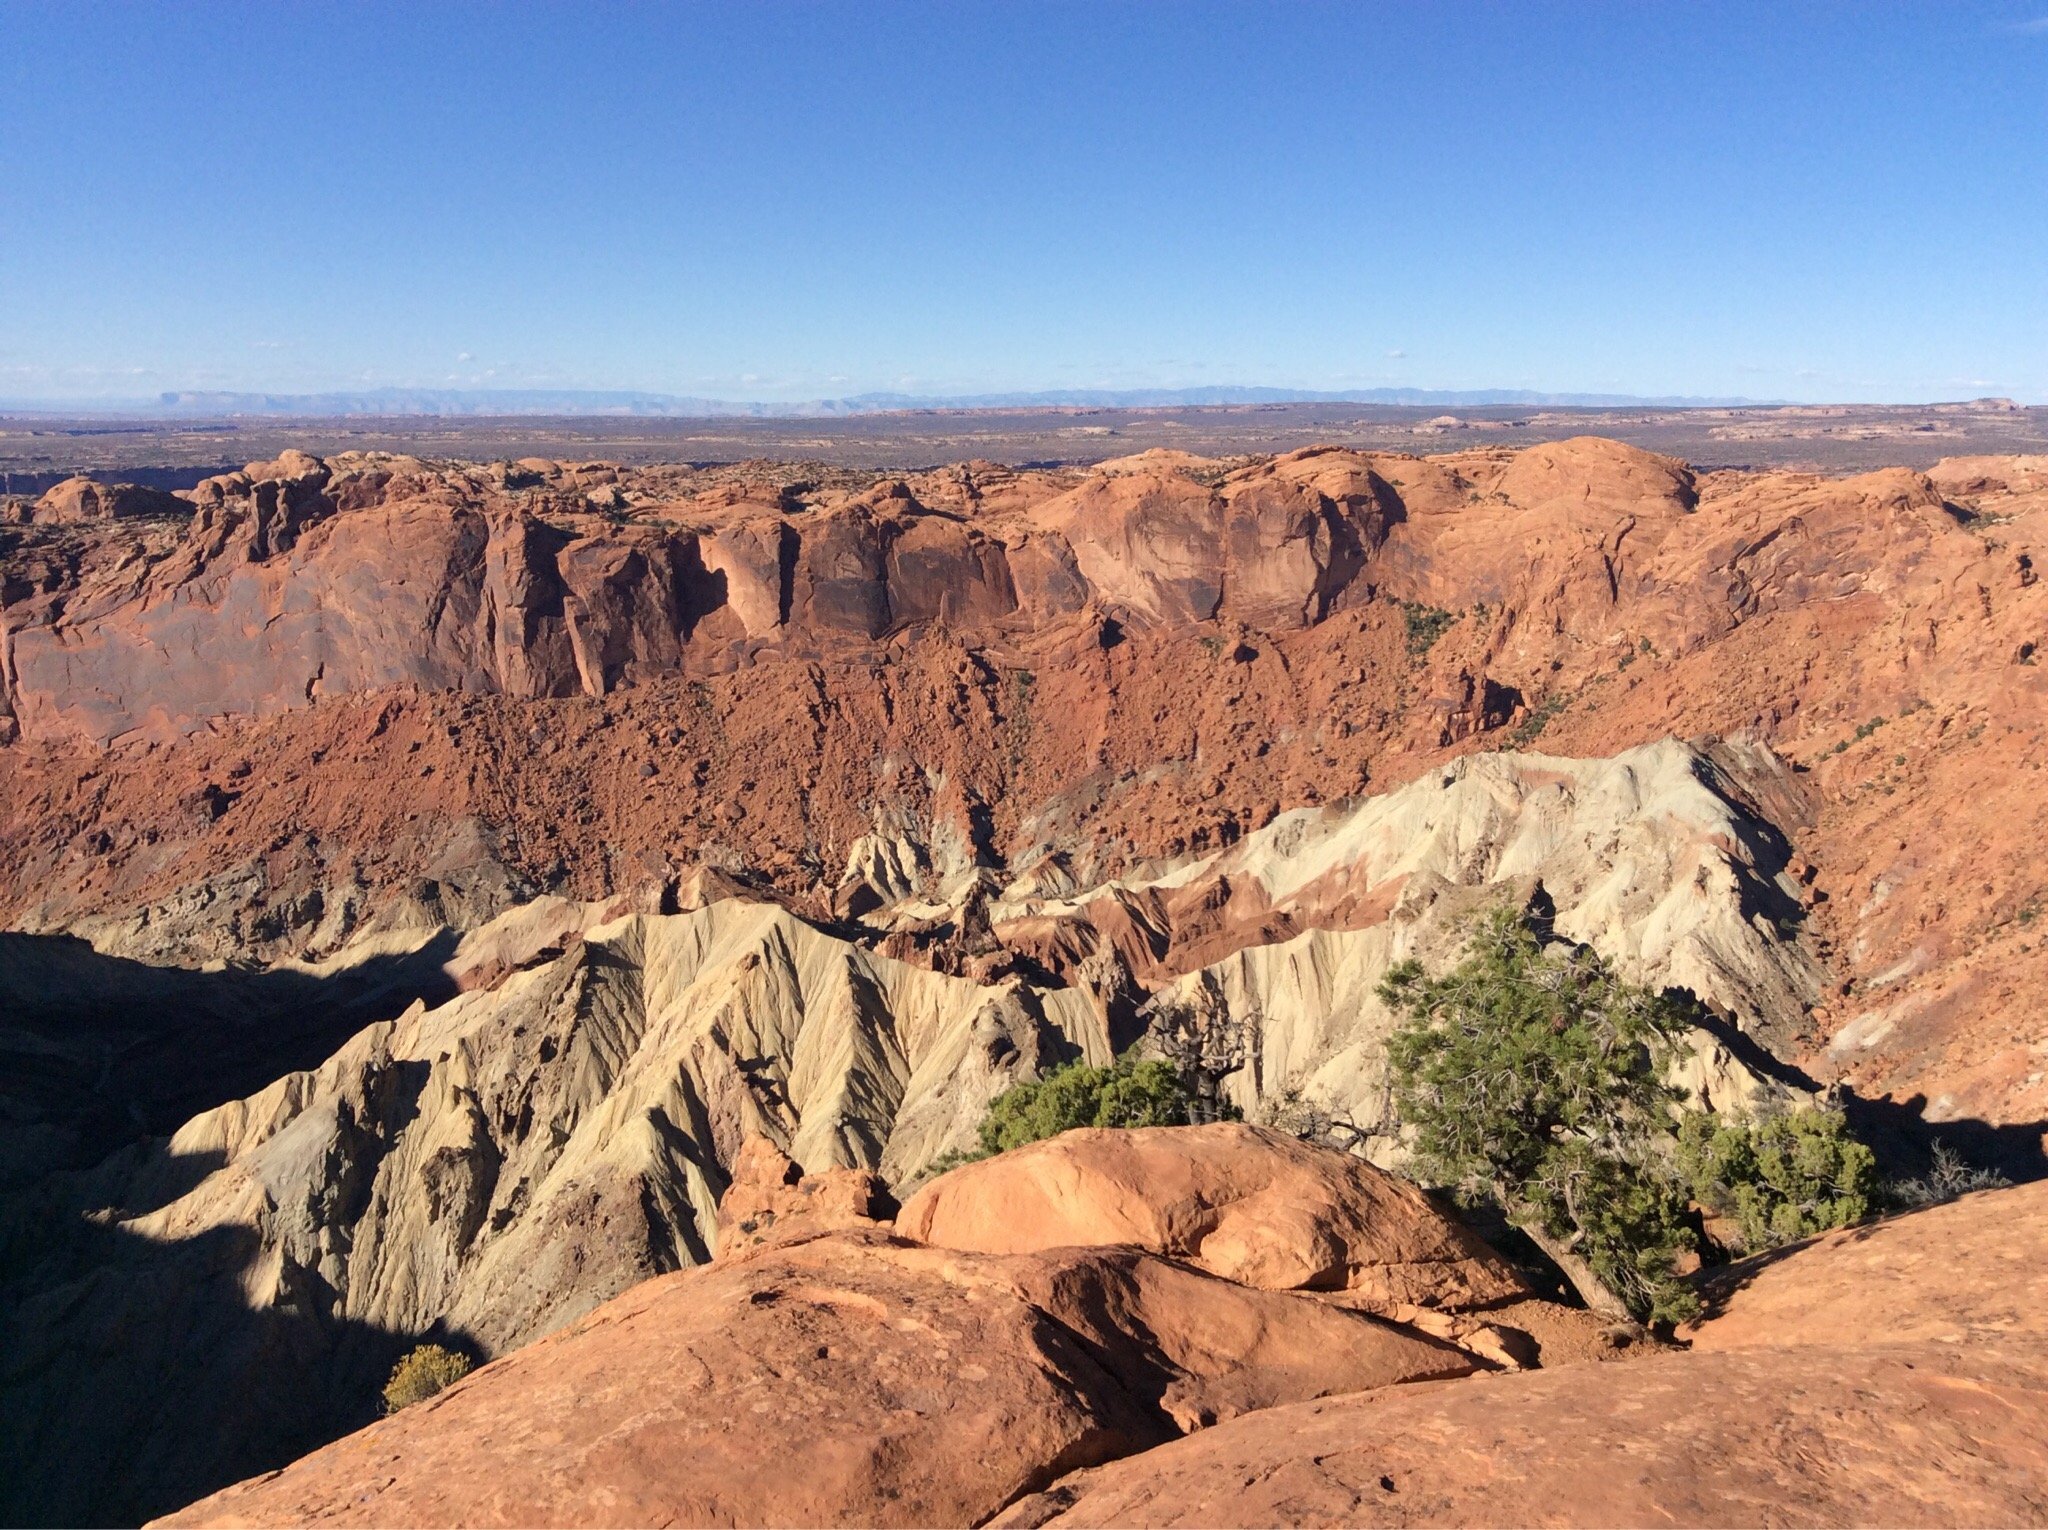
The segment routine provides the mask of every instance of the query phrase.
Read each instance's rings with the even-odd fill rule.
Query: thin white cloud
[[[1997,29],[2005,33],[2023,35],[2048,35],[2048,15],[2009,23]]]

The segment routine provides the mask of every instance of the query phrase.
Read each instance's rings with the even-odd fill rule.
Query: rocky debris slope
[[[1058,1228],[1042,1228],[1047,1241],[1004,1256],[927,1247],[870,1220],[875,1205],[857,1170],[793,1179],[788,1161],[754,1138],[720,1214],[727,1229],[760,1228],[777,1202],[785,1209],[771,1242],[736,1239],[710,1268],[645,1282],[566,1330],[493,1364],[445,1394],[279,1471],[230,1489],[173,1517],[172,1523],[714,1523],[976,1523],[1067,1470],[1118,1457],[1252,1410],[1319,1396],[1472,1373],[1483,1361],[1413,1330],[1306,1296],[1230,1281],[1131,1247],[1060,1247]],[[1135,1150],[1150,1164],[1240,1184],[1319,1180],[1326,1193],[1314,1208],[1240,1202],[1234,1224],[1276,1252],[1301,1238],[1297,1261],[1371,1227],[1383,1246],[1466,1247],[1470,1239],[1418,1196],[1402,1196],[1376,1171],[1244,1128],[1145,1132]],[[1517,1289],[1497,1257],[1472,1247],[1431,1302],[1459,1306],[1481,1270],[1499,1290]],[[1153,1217],[1178,1215],[1172,1182],[1159,1186]],[[980,1178],[967,1191],[1001,1192]]]
[[[1837,1234],[1737,1272],[1726,1311],[1698,1326],[1693,1353],[1650,1356],[1623,1368],[1573,1369],[1376,1393],[1266,1411],[1077,1477],[1015,1507],[996,1522],[1009,1525],[1548,1524],[1590,1525],[1756,1523],[1962,1525],[2039,1523],[2048,1513],[2048,1321],[2048,1286],[2033,1255],[2048,1237],[2048,1184],[1975,1194],[1956,1204]],[[1986,1267],[1973,1256],[1996,1247],[2003,1254]]]

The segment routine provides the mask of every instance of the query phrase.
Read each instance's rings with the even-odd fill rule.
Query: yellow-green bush
[[[396,1365],[383,1391],[386,1413],[391,1414],[436,1394],[468,1374],[473,1366],[469,1358],[434,1344],[424,1344],[409,1352]]]

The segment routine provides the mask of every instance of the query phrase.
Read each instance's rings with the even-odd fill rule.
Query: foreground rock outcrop
[[[1756,1352],[1646,1358],[1625,1367],[1578,1368],[1335,1400],[1267,1412],[1156,1450],[1065,1486],[995,1522],[1019,1526],[1501,1525],[1974,1525],[2039,1523],[2048,1506],[2041,1485],[2048,1460],[2037,1421],[2048,1402],[2048,1356],[2039,1349],[1977,1357],[1936,1345],[1868,1351]]]
[[[1247,1288],[1129,1249],[1069,1250],[1001,1257],[925,1248],[878,1230],[814,1234],[638,1286],[565,1331],[485,1368],[446,1393],[285,1468],[196,1504],[167,1522],[178,1524],[855,1524],[973,1524],[1068,1470],[1140,1451],[1179,1433],[1282,1402],[1470,1373],[1478,1363],[1454,1347],[1306,1297]]]
[[[1389,1306],[1486,1307],[1528,1294],[1510,1267],[1477,1237],[1439,1213],[1416,1186],[1343,1154],[1317,1149],[1275,1131],[1233,1124],[1137,1130],[1077,1130],[954,1170],[924,1187],[905,1204],[896,1224],[903,1235],[934,1246],[1000,1254],[1062,1246],[1136,1246],[1258,1289],[1340,1291]]]
[[[1706,1283],[1707,1313],[1680,1334],[1696,1351],[1795,1345],[1850,1347],[1875,1344],[1932,1343],[1985,1352],[2048,1338],[2048,1263],[2039,1255],[2048,1232],[2048,1181],[2008,1189],[1975,1193],[1946,1205],[1825,1235],[1793,1250],[1755,1258],[1714,1273]]]
[[[1699,1325],[1694,1352],[1480,1380],[1433,1380],[1470,1367],[1461,1355],[1305,1295],[1253,1290],[1126,1248],[995,1255],[930,1249],[878,1230],[815,1234],[637,1288],[568,1330],[481,1371],[444,1394],[282,1470],[199,1502],[167,1522],[196,1525],[790,1523],[1084,1525],[1442,1524],[2033,1523],[2048,1509],[2048,1319],[2039,1261],[1978,1269],[1969,1254],[1998,1240],[2038,1248],[2048,1217],[2048,1186],[2030,1186],[1846,1232],[1732,1273],[1727,1308]],[[1775,1333],[1770,1326],[1791,1292],[1802,1312]]]
[[[2048,1279],[2036,1254],[2048,1237],[2048,1185],[2030,1185],[1843,1232],[1731,1273],[1727,1311],[1699,1325],[1692,1353],[1650,1356],[1629,1365],[1496,1377],[1479,1384],[1421,1387],[1270,1410],[1069,1480],[997,1521],[1008,1525],[1539,1524],[1614,1526],[1649,1524],[1979,1525],[2040,1523],[2048,1511]]]

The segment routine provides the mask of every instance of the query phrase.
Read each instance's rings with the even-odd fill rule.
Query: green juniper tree
[[[1402,1121],[1413,1127],[1417,1169],[1469,1199],[1489,1197],[1553,1259],[1590,1308],[1618,1319],[1681,1320],[1697,1310],[1697,1300],[1675,1271],[1677,1257],[1694,1246],[1686,1200],[1668,1171],[1668,1137],[1681,1093],[1664,1082],[1669,1058],[1691,1015],[1683,1000],[1623,981],[1590,949],[1546,948],[1512,909],[1484,915],[1461,962],[1435,978],[1411,961],[1393,967],[1378,991],[1406,1020],[1388,1044]]]

